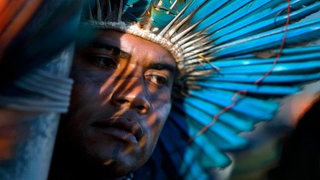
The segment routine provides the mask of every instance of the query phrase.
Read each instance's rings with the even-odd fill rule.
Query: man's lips
[[[134,120],[130,120],[126,118],[118,117],[117,118],[113,118],[106,120],[95,121],[92,125],[93,127],[97,128],[105,134],[107,134],[113,136],[117,138],[125,141],[129,141],[134,143],[138,143],[138,141],[142,138],[143,134],[143,132],[142,128],[138,122]]]

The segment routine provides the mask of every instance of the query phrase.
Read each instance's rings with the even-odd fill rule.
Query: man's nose
[[[130,108],[135,109],[138,113],[142,114],[146,114],[151,110],[152,106],[149,99],[148,93],[144,84],[140,78],[132,77],[130,78],[125,78],[114,91],[111,99],[112,103],[121,108]]]

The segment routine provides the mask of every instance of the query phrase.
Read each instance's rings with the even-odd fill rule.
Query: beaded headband
[[[205,32],[205,30],[197,31],[195,25],[189,26],[193,16],[201,6],[195,9],[187,16],[185,15],[187,10],[192,4],[195,5],[193,1],[187,2],[181,0],[172,2],[158,1],[150,5],[151,1],[121,1],[107,1],[97,0],[94,8],[89,8],[89,14],[85,23],[99,29],[112,29],[128,33],[156,43],[160,45],[169,51],[175,59],[180,73],[175,83],[180,87],[180,93],[187,93],[187,90],[197,88],[194,84],[194,81],[209,74],[214,68],[219,69],[213,66],[209,68],[199,68],[199,66],[204,64],[208,65],[209,61],[213,59],[211,55],[213,53],[209,50],[213,47],[213,42],[209,40],[208,36]],[[170,8],[165,7],[170,4]],[[135,11],[136,7],[140,11]]]

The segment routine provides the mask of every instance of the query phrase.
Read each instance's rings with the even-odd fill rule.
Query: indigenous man
[[[295,43],[299,37],[298,33],[309,35],[302,40],[309,41],[319,33],[318,22],[302,23],[295,19],[291,27],[288,22],[280,21],[276,23],[274,18],[286,7],[290,9],[290,2],[271,1],[265,6],[259,1],[211,1],[201,0],[197,1],[165,0],[160,1],[136,0],[97,0],[95,5],[84,16],[79,37],[82,40],[95,33],[94,39],[84,46],[79,46],[76,51],[71,73],[74,83],[69,111],[62,117],[52,162],[51,170],[49,179],[106,179],[127,178],[148,160],[154,149],[164,124],[168,118],[172,120],[166,130],[172,132],[161,135],[160,141],[172,160],[172,164],[177,165],[177,172],[188,178],[206,179],[210,169],[217,167],[226,167],[231,161],[221,150],[228,150],[247,145],[245,138],[238,136],[239,132],[252,130],[255,122],[271,120],[279,104],[269,97],[278,97],[297,92],[301,81],[318,77],[319,61],[308,55],[309,62],[295,60],[297,49],[300,53],[316,54],[318,48],[296,49],[292,46],[284,47],[285,43]],[[300,15],[292,18],[300,17],[314,13],[316,9],[301,8]],[[262,21],[274,25],[269,27],[258,24]],[[172,104],[172,99],[175,94],[180,94],[176,102]],[[286,36],[287,31],[292,31],[298,34]],[[246,28],[249,22],[254,24],[253,28]],[[183,141],[177,143],[178,135]],[[277,61],[280,55],[284,60]],[[225,12],[232,13],[229,18]],[[189,96],[181,97],[187,92]]]

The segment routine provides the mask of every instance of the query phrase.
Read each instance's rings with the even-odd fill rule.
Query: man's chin
[[[119,177],[127,175],[130,173],[134,172],[144,165],[143,164],[150,158],[148,158],[144,155],[135,155],[129,156],[128,154],[125,156],[119,156],[118,159],[116,159],[104,161],[103,165],[106,167],[104,168],[109,170],[107,171],[112,174],[109,175],[115,174],[115,177]]]
[[[126,153],[126,151],[122,150],[118,149],[120,150],[114,149],[111,154],[106,154],[102,152],[104,151],[96,152],[95,153],[91,151],[91,152],[92,153],[87,155],[91,162],[95,164],[94,166],[100,166],[95,168],[101,169],[105,174],[106,174],[111,177],[121,177],[126,175],[131,172],[133,172],[142,166],[144,162],[141,161],[142,157],[144,157],[143,155],[139,155],[134,153],[130,154]]]

